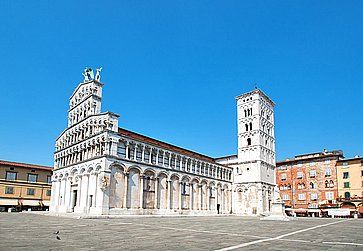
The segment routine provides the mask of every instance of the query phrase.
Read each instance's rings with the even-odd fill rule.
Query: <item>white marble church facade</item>
[[[52,178],[52,193],[50,211],[54,213],[74,213],[96,215],[121,214],[214,214],[219,213],[228,214],[232,213],[243,214],[268,214],[273,194],[272,190],[275,185],[275,167],[273,127],[273,102],[258,89],[237,98],[238,112],[238,155],[216,159],[135,133],[118,127],[118,115],[110,112],[101,112],[102,86],[99,74],[94,78],[87,69],[84,82],[80,83],[70,98],[70,107],[68,113],[68,126],[56,140],[56,149],[54,155],[54,170]]]

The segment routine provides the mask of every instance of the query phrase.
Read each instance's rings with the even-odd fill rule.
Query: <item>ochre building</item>
[[[360,213],[363,217],[363,157],[352,158],[338,161],[336,167],[337,167],[338,187],[338,201],[342,208],[349,208]]]
[[[44,210],[49,209],[51,193],[51,183],[52,167],[44,166],[22,163],[0,160],[0,211],[7,211],[11,209],[19,211],[22,210]]]

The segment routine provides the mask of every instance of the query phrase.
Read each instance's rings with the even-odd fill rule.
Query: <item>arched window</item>
[[[334,183],[333,180],[330,180],[330,187],[333,188],[334,187]]]
[[[244,110],[245,117],[249,116],[247,114],[247,110]]]
[[[250,130],[252,130],[252,122],[250,122],[249,127],[250,125]]]
[[[344,196],[346,199],[350,199],[350,192],[345,192]]]
[[[250,146],[252,142],[251,143],[251,138],[247,138],[247,145]]]
[[[245,124],[245,128],[247,132],[248,130],[248,124]]]
[[[325,184],[325,188],[328,188],[329,187],[329,183],[326,179]]]
[[[311,189],[315,189],[316,188],[316,184],[314,182],[310,182],[310,187]]]

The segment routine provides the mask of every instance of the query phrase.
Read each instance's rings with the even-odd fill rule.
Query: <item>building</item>
[[[111,112],[101,112],[102,86],[98,70],[95,78],[91,69],[86,69],[84,73],[85,79],[75,90],[70,98],[68,116],[68,126],[56,140],[54,159],[54,172],[52,180],[52,194],[50,210],[55,213],[104,214],[209,214],[224,213],[263,214],[269,211],[275,179],[274,172],[275,167],[273,113],[273,103],[262,91],[256,90],[237,97],[238,115],[238,140],[239,144],[238,155],[232,155],[230,163],[226,157],[216,159],[118,127],[118,115]]]
[[[10,209],[19,210],[45,210],[49,208],[51,193],[51,181],[52,169],[51,167],[0,160],[0,211],[7,211]]]
[[[358,211],[363,217],[363,158],[361,157],[339,160],[336,165],[337,169],[338,191],[338,201],[341,208],[345,208],[352,209],[352,211]]]
[[[260,90],[257,89],[237,97],[238,144],[238,154],[216,159],[218,163],[233,167],[233,182],[232,187],[233,195],[232,200],[233,212],[239,214],[246,214],[250,215],[257,214],[269,214],[272,200],[273,202],[274,189],[276,185],[275,180],[275,149],[274,126],[274,103]]]
[[[310,154],[298,155],[291,159],[287,159],[283,161],[277,162],[277,179],[277,183],[280,192],[280,196],[284,202],[286,207],[290,209],[291,213],[303,215],[318,216],[327,208],[337,207],[338,188],[337,181],[336,163],[343,158],[343,152],[339,150],[330,151],[324,150],[323,152],[311,153]]]

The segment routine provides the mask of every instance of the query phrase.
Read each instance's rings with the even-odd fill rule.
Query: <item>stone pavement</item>
[[[130,217],[107,219],[78,219],[23,213],[0,213],[0,250],[216,250],[220,249],[233,250],[363,250],[363,220],[304,218],[289,222],[261,221],[257,218],[233,216],[157,217]],[[53,233],[59,229],[61,240],[57,240]]]

